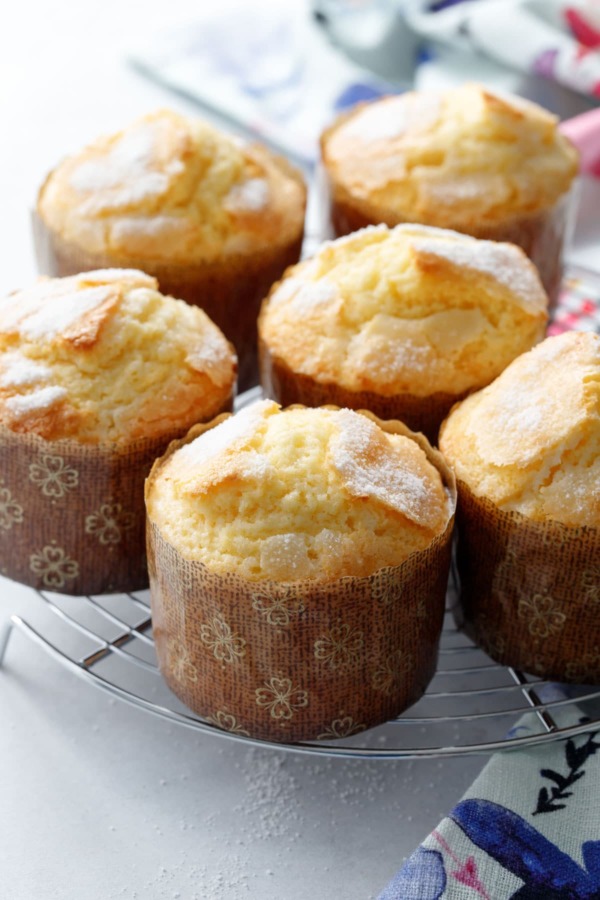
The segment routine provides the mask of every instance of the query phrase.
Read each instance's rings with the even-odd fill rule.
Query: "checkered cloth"
[[[548,330],[548,335],[556,335],[569,330],[590,331],[600,332],[600,274],[584,272],[574,269],[568,271],[567,276],[564,281],[558,305],[553,315]]]

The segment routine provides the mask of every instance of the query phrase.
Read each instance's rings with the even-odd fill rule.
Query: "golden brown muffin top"
[[[233,571],[249,579],[291,581],[307,578],[327,580],[347,575],[368,575],[384,566],[398,565],[413,552],[424,549],[446,528],[453,509],[439,473],[416,441],[399,434],[389,434],[364,415],[349,410],[294,408],[282,410],[270,400],[251,405],[176,451],[151,477],[147,493],[148,514],[166,539],[186,558],[199,560],[218,573]]]
[[[557,128],[558,119],[541,107],[517,97],[498,94],[478,84],[466,84],[439,94],[411,92],[362,104],[332,124],[322,138],[323,161],[336,182],[357,199],[367,200],[389,216],[381,218],[391,224],[404,219],[460,230],[497,224],[512,217],[547,210],[569,189],[578,169],[578,152]]]
[[[247,253],[254,249],[295,240],[302,232],[306,189],[298,171],[260,145],[250,145],[221,132],[199,119],[189,118],[165,109],[142,117],[118,133],[103,137],[58,165],[39,192],[38,211],[46,225],[66,241],[90,253],[105,254],[112,258],[184,263],[211,260],[224,254]]]
[[[600,527],[600,336],[590,333],[569,332],[548,339],[517,359],[492,384],[458,404],[444,424],[440,433],[440,448],[455,469],[458,478],[466,483],[476,496],[486,497],[502,509],[518,511],[535,520],[555,520],[567,525]]]
[[[226,339],[202,310],[158,293],[156,280],[136,270],[98,270],[63,279],[42,279],[33,286],[0,299],[0,422],[15,432],[34,433],[51,440],[69,437],[82,442],[123,441],[172,433],[218,413],[234,390],[237,359]]]
[[[383,225],[370,227],[323,245],[314,258],[288,269],[285,277],[274,287],[261,312],[259,331],[271,354],[283,360],[294,372],[356,391],[372,391],[386,396],[407,393],[425,397],[437,392],[455,394],[487,384],[518,355],[544,337],[547,299],[535,268],[520,248],[510,244],[479,240],[451,231],[416,225],[400,225],[391,230]]]

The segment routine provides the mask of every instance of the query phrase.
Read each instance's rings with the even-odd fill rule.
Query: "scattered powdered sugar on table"
[[[254,841],[274,842],[279,838],[285,838],[286,848],[302,837],[308,828],[337,825],[337,814],[346,815],[352,807],[359,815],[366,806],[381,802],[386,796],[387,777],[383,766],[362,761],[342,761],[326,756],[312,759],[252,747],[240,767],[244,777],[245,787],[241,802],[233,811],[238,815],[245,838]],[[316,823],[306,815],[306,807],[305,784],[312,785],[319,800],[319,807],[329,811],[330,821]]]
[[[281,754],[250,750],[244,766],[245,789],[241,803],[233,810],[240,816],[240,822],[248,822],[243,828],[246,836],[254,840],[267,841],[284,836],[291,841],[300,836],[300,831],[303,824],[302,809],[298,782],[285,757]]]

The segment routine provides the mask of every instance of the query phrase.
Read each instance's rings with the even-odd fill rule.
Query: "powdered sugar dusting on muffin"
[[[46,366],[17,352],[9,352],[0,356],[0,387],[8,387],[15,388],[28,386],[45,381],[51,376],[51,370]]]
[[[331,445],[333,465],[342,477],[346,488],[355,496],[373,498],[399,512],[417,524],[433,528],[440,520],[441,510],[432,498],[432,494],[422,473],[408,469],[387,439],[381,437],[376,425],[364,416],[358,416],[347,409],[334,413],[340,436]],[[420,468],[424,469],[428,462],[422,451],[414,446],[423,457]],[[412,443],[406,438],[397,438],[401,442]]]
[[[300,278],[292,277],[285,280],[272,296],[270,301],[275,305],[290,303],[291,308],[300,313],[309,313],[317,308],[331,306],[339,297],[339,291],[333,283],[324,278],[313,281],[305,281]]]
[[[85,272],[80,275],[76,276],[76,280],[79,285],[98,285],[114,283],[122,284],[128,286],[143,287],[156,289],[158,284],[155,278],[139,270],[135,269],[106,268]]]
[[[560,336],[547,339],[528,353],[515,360],[492,385],[482,392],[477,420],[476,443],[482,458],[495,465],[517,465],[523,467],[533,464],[553,447],[579,441],[579,423],[584,422],[588,414],[585,396],[585,355],[590,349],[588,335],[571,332]],[[594,368],[588,364],[591,375]]]
[[[490,175],[472,175],[454,176],[450,179],[437,180],[431,179],[426,182],[422,188],[429,197],[437,199],[441,202],[453,204],[480,198],[490,189]]]
[[[160,142],[160,132],[162,125],[158,122],[140,122],[117,140],[107,157],[96,160],[85,161],[72,172],[70,179],[71,187],[82,193],[89,193],[119,188],[124,203],[131,199],[162,193],[168,186],[169,176],[183,170],[183,162],[177,158],[168,160],[164,166],[164,171],[159,171],[157,166],[156,149]]]
[[[458,267],[464,267],[490,276],[514,293],[524,305],[538,309],[544,309],[547,305],[547,299],[533,265],[526,265],[523,252],[514,245],[489,241],[470,241],[436,240],[421,237],[413,239],[413,246],[418,252],[444,260]]]
[[[206,373],[213,383],[218,386],[225,386],[230,380],[231,365],[230,360],[230,351],[228,345],[224,342],[221,334],[210,322],[210,327],[205,328],[198,345],[192,353],[187,353],[186,362],[197,371]]]
[[[335,285],[325,279],[322,279],[317,281],[304,284],[300,290],[292,297],[291,304],[294,310],[300,313],[309,313],[316,308],[323,307],[327,307],[339,299],[339,294]]]
[[[270,190],[267,180],[263,178],[252,178],[244,181],[233,186],[225,198],[224,203],[227,209],[232,212],[260,212],[268,205],[270,198]]]
[[[183,234],[189,229],[189,224],[183,216],[166,215],[137,215],[121,216],[111,223],[112,236],[114,240],[120,242],[137,238],[145,240],[152,238],[164,238],[179,234]]]
[[[418,97],[412,94],[387,98],[362,109],[346,124],[339,129],[338,136],[342,139],[355,139],[365,142],[394,139],[402,136],[405,132],[426,130],[438,120],[441,107],[439,97],[433,94],[425,94]]]
[[[51,338],[68,330],[87,314],[115,297],[115,287],[111,285],[100,285],[79,289],[76,278],[62,281],[56,280],[53,284],[43,281],[31,288],[9,296],[0,300],[0,330],[10,333],[15,332],[32,340]]]
[[[6,408],[16,417],[26,416],[31,413],[48,409],[66,396],[67,392],[65,388],[57,386],[47,386],[27,394],[13,396],[6,399],[5,404]]]
[[[331,240],[327,240],[322,243],[316,258],[327,252],[334,252],[338,248],[351,246],[356,243],[358,245],[364,243],[365,237],[379,239],[383,239],[390,229],[387,225],[383,224],[369,225],[343,236]]]
[[[487,449],[486,456],[490,457],[490,439],[508,434],[518,435],[519,447],[518,460],[524,464],[532,463],[538,455],[540,442],[544,440],[546,431],[545,422],[547,411],[540,403],[541,395],[545,389],[535,391],[531,394],[514,385],[513,390],[494,405],[493,414],[486,424],[488,429],[484,435],[475,436],[478,446],[484,441]],[[492,448],[491,461],[501,464],[506,463],[506,454],[500,450],[494,453]]]
[[[279,405],[269,400],[264,400],[250,405],[200,436],[177,451],[168,463],[169,472],[176,477],[185,477],[185,473],[196,474],[216,457],[228,451],[241,449],[252,437],[263,422],[266,415],[277,410]]]
[[[284,279],[270,296],[269,301],[273,306],[281,305],[289,301],[294,294],[298,292],[305,283],[302,279],[291,276]]]

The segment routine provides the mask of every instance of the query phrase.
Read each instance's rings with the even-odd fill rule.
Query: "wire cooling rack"
[[[578,697],[567,696],[555,687],[493,662],[456,627],[449,608],[442,637],[438,670],[424,697],[401,717],[354,737],[337,740],[270,745],[299,752],[347,757],[390,758],[445,757],[471,753],[482,753],[539,744],[589,731],[600,725],[587,710],[600,698],[600,688],[580,688]],[[48,652],[55,659],[89,683],[133,705],[190,728],[262,746],[269,743],[222,731],[185,708],[165,685],[157,667],[152,631],[148,592],[82,597],[74,597],[43,591],[32,591],[38,601],[35,627],[19,615],[12,615],[0,631],[0,666],[12,633],[17,629]]]
[[[441,757],[490,752],[544,743],[600,728],[600,686],[576,689],[556,686],[495,663],[457,628],[451,611],[456,602],[456,592],[450,587],[437,671],[423,698],[401,716],[384,725],[346,739],[284,744],[276,743],[269,746],[305,753],[382,759]],[[12,633],[18,630],[49,653],[55,659],[89,683],[133,705],[187,727],[251,744],[270,745],[266,742],[226,732],[189,711],[166,686],[158,669],[153,638],[148,591],[125,594],[76,597],[31,589],[27,599],[36,601],[32,613],[35,624],[15,614],[0,627],[0,668]],[[260,387],[244,393],[235,404],[238,409],[261,397]]]

